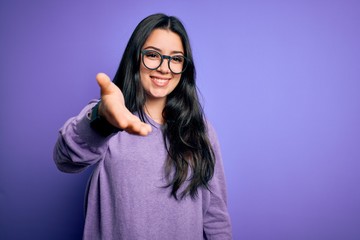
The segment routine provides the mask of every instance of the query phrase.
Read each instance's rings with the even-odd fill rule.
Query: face
[[[172,73],[169,67],[168,63],[169,59],[164,59],[162,63],[158,68],[154,70],[150,70],[144,66],[143,62],[141,60],[140,69],[140,76],[142,85],[146,92],[147,96],[147,101],[158,100],[165,102],[166,98],[175,88],[178,84],[181,78],[181,74],[176,74]],[[177,34],[169,30],[159,29],[154,29],[144,44],[142,50],[154,50],[158,52],[163,55],[173,56],[178,55],[184,55],[184,51],[181,39]]]

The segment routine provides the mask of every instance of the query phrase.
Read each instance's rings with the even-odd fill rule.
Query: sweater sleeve
[[[228,240],[232,239],[232,234],[230,218],[227,207],[227,195],[225,178],[223,164],[221,155],[220,146],[214,130],[210,124],[208,124],[208,129],[210,141],[212,145],[214,151],[215,157],[215,168],[214,175],[209,184],[210,188],[210,192],[205,209],[204,214],[204,233],[207,240]]]
[[[100,161],[103,157],[108,145],[108,141],[109,137],[104,137],[99,134],[90,127],[90,119],[89,117],[91,110],[99,100],[92,100],[80,113],[78,116],[70,118],[59,131],[59,135],[53,151],[53,158],[57,167],[61,171],[71,173],[79,172],[83,170],[87,167]]]

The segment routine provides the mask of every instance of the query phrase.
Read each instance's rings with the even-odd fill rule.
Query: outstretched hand
[[[121,91],[110,79],[105,73],[100,73],[96,75],[96,79],[100,87],[101,93],[101,102],[99,106],[99,115],[105,118],[109,123],[118,128],[120,128],[127,132],[132,134],[136,134],[144,136],[148,135],[151,131],[151,126],[141,121],[138,117],[133,114],[126,108],[125,104],[124,97]]]

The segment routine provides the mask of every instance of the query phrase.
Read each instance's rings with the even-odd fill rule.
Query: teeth
[[[161,79],[157,78],[153,78],[154,80],[155,81],[161,84],[162,84],[168,81],[168,80]]]
[[[157,81],[165,81],[167,80],[157,78],[153,78]]]

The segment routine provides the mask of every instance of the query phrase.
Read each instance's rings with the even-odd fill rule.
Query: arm
[[[98,133],[90,127],[90,116],[92,107],[94,107],[98,101],[97,100],[93,100],[81,111],[79,115],[68,120],[60,130],[58,139],[55,145],[53,155],[54,160],[59,170],[66,172],[79,172],[83,170],[88,166],[96,163],[102,159],[107,147],[107,142],[110,137],[105,137]]]
[[[61,129],[60,134],[54,149],[54,159],[57,166],[61,171],[68,172],[78,172],[84,169],[84,168],[101,160],[107,148],[107,142],[112,133],[108,136],[101,134],[101,126],[91,128],[90,123],[90,119],[92,108],[99,102],[96,100],[89,103],[81,112],[77,117],[69,119]],[[118,129],[122,129],[132,134],[147,135],[151,130],[150,125],[143,123],[138,117],[134,115],[126,108],[123,95],[121,91],[110,79],[107,75],[101,73],[96,76],[101,92],[101,104],[98,105],[95,112],[102,118],[104,118],[106,123]],[[100,133],[95,130],[100,130]]]
[[[227,207],[227,195],[225,178],[223,164],[221,155],[220,146],[218,141],[214,130],[211,125],[208,124],[210,143],[211,141],[214,152],[216,161],[214,175],[209,184],[210,188],[210,192],[207,201],[204,213],[204,232],[207,240],[228,240],[232,239],[231,225],[230,218]]]

